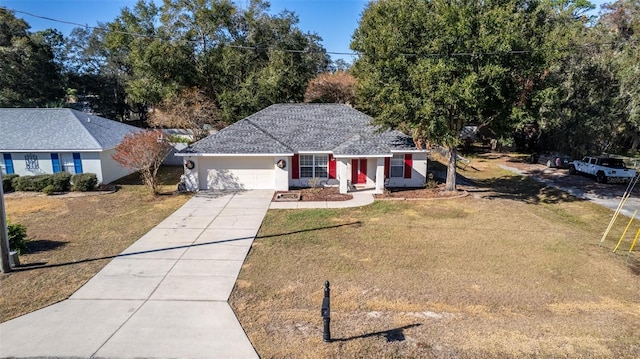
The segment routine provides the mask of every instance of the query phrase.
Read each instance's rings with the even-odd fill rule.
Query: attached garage
[[[275,189],[275,166],[274,158],[270,156],[266,157],[222,156],[218,157],[202,157],[198,158],[198,178],[200,179],[199,188],[203,190],[225,190],[248,189]]]

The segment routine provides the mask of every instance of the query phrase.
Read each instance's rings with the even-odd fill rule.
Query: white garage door
[[[200,180],[200,189],[228,190],[231,189],[275,189],[274,166],[274,157],[221,157],[205,158],[199,158],[200,168],[198,172]]]

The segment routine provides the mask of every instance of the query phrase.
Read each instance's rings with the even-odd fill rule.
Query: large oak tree
[[[494,131],[505,133],[517,123],[531,121],[535,107],[533,95],[542,88],[551,62],[559,56],[553,47],[562,47],[562,30],[576,21],[576,4],[572,1],[550,2],[531,0],[492,0],[479,2],[474,0],[381,0],[368,3],[350,46],[360,54],[351,71],[358,80],[357,91],[358,107],[375,118],[378,124],[403,130],[412,134],[418,143],[443,146],[448,155],[446,190],[456,190],[456,147],[459,142],[459,132],[462,126],[470,123],[482,125],[490,123]]]

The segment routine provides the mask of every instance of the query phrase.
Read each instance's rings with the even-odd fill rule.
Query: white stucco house
[[[139,128],[97,116],[66,108],[0,108],[0,169],[3,174],[18,174],[22,176],[28,175],[49,174],[64,171],[72,174],[81,173],[96,173],[99,183],[109,183],[133,172],[112,159],[116,147],[127,134],[140,130]]]
[[[411,137],[397,131],[381,131],[371,124],[372,118],[346,105],[336,104],[277,104],[266,108],[215,133],[178,152],[175,156],[181,156],[185,165],[185,181],[188,190],[216,190],[267,189],[285,191],[293,187],[306,187],[311,185],[338,186],[342,194],[356,188],[373,188],[378,193],[383,192],[385,187],[419,187],[425,184],[427,171],[427,151],[416,147]]]

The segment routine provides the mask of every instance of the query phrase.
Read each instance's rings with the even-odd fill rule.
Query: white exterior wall
[[[10,154],[12,159],[13,165],[14,173],[21,176],[25,176],[45,174],[49,174],[53,173],[53,166],[50,153],[30,153],[32,152],[25,153],[5,152]],[[38,169],[26,169],[25,155],[35,155],[38,160]],[[0,160],[4,168],[4,152],[0,156]]]
[[[391,177],[388,180],[387,187],[422,187],[426,183],[427,169],[427,153],[412,153],[412,165],[411,178]]]
[[[101,183],[107,184],[132,173],[136,171],[121,166],[118,162],[113,159],[111,155],[115,154],[115,149],[112,149],[101,152],[99,159],[94,160],[91,156],[92,162],[90,165],[92,168],[97,165],[101,166],[102,180],[98,175],[98,182]],[[84,168],[85,158],[81,156],[83,164],[83,172],[87,172],[98,173],[96,172],[90,171]]]
[[[80,157],[82,165],[82,169],[83,173],[92,173],[96,174],[98,183],[109,183],[104,181],[104,174],[101,162],[101,157],[102,157],[101,153],[95,152],[93,153],[80,153]]]
[[[226,157],[221,156],[219,157],[202,157],[198,158],[197,167],[193,169],[198,171],[199,189],[228,190],[259,189],[275,189],[275,159],[273,156],[261,157],[246,157],[242,156]]]
[[[188,161],[194,161],[195,167],[191,170],[187,168],[183,165],[184,170],[184,174],[181,178],[185,183],[185,187],[187,191],[195,192],[199,190],[199,181],[198,170],[201,166],[199,161],[200,157],[182,157],[184,164]]]
[[[413,166],[412,170],[411,183],[415,183],[415,186],[421,186],[426,183],[428,167],[427,169],[427,153],[413,153]]]
[[[291,157],[279,157],[273,158],[274,168],[274,185],[275,185],[274,189],[278,191],[285,191],[289,190],[289,183],[291,175],[290,173],[291,165]],[[285,161],[286,165],[284,168],[278,168],[277,163],[281,160]]]
[[[184,179],[187,190],[192,191],[211,189],[271,189],[284,191],[292,187],[303,187],[308,186],[308,178],[292,179],[291,156],[281,156],[277,157],[267,156],[263,157],[259,156],[252,157],[246,156],[218,156],[214,157],[198,156],[195,157],[182,157],[185,161],[189,160],[194,161],[196,167],[192,170],[185,169]],[[425,184],[427,172],[427,153],[412,153],[412,165],[411,178],[388,178],[387,187],[420,187]],[[384,190],[384,158],[367,158],[367,180],[366,187],[374,188],[378,194]],[[336,174],[338,179],[321,179],[322,185],[339,185],[340,192],[345,194],[348,190],[347,181],[351,180],[352,168],[351,158],[341,158],[336,160]],[[277,166],[277,162],[282,159],[286,161],[286,166],[283,170]]]
[[[111,156],[116,151],[112,149],[102,152],[67,152],[70,153],[79,153],[82,165],[82,169],[83,173],[95,173],[99,183],[109,183],[133,172],[120,166]],[[53,163],[51,157],[51,152],[22,152],[16,153],[14,151],[11,155],[15,174],[23,176],[46,174],[53,174]],[[26,169],[25,155],[35,155],[38,159],[38,169]],[[0,160],[3,170],[5,174],[3,153],[0,153]],[[62,152],[52,152],[60,155]]]

